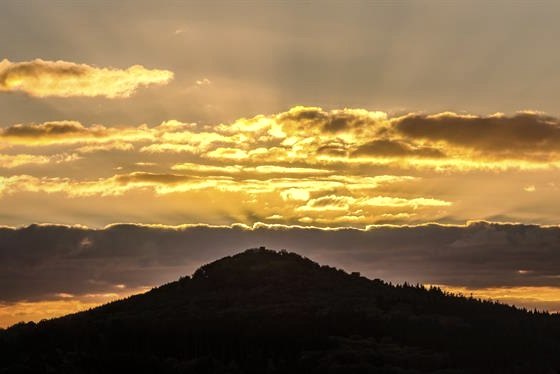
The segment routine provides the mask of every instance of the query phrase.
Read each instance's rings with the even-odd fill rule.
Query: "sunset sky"
[[[316,260],[375,278],[443,286],[450,291],[560,312],[560,109],[558,105],[560,50],[554,46],[560,36],[559,2],[476,1],[166,2],[141,1],[81,2],[7,1],[0,8],[0,326],[64,314],[147,289],[190,273],[203,263],[255,246],[292,250]]]

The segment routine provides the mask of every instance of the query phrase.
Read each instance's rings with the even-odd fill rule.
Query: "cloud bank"
[[[140,65],[135,65],[126,69],[104,68],[64,61],[47,61],[40,59],[15,63],[5,59],[0,62],[0,91],[9,92],[15,92],[19,91],[35,97],[91,97],[124,98],[131,96],[139,87],[167,84],[173,77],[173,72],[166,70],[148,69]]]
[[[497,298],[505,298],[509,301],[521,300],[524,306],[533,298],[533,305],[546,306],[551,310],[560,307],[560,228],[480,222],[474,222],[465,226],[425,225],[404,227],[376,226],[364,230],[350,229],[333,229],[261,224],[250,227],[241,225],[227,226],[190,225],[178,226],[117,224],[98,230],[79,227],[36,225],[15,229],[0,228],[0,303],[7,303],[79,300],[85,302],[103,301],[103,297],[113,297],[170,281],[190,273],[203,263],[252,247],[264,246],[295,251],[322,263],[335,265],[350,271],[359,271],[371,278],[380,278],[392,281],[444,285],[450,289]]]

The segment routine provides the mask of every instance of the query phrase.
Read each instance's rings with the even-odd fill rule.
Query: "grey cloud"
[[[18,124],[7,127],[0,131],[0,137],[9,138],[13,137],[22,138],[36,138],[69,135],[82,135],[87,134],[94,135],[94,133],[86,128],[78,122],[72,121],[59,121],[57,122],[48,122],[40,124]]]
[[[560,228],[525,225],[505,225],[480,222],[464,226],[444,226],[435,224],[406,227],[377,227],[366,230],[348,229],[328,230],[313,228],[274,226],[257,226],[252,229],[240,226],[225,227],[196,226],[173,228],[160,226],[116,225],[97,230],[75,227],[34,225],[16,229],[6,228],[0,229],[0,302],[41,299],[62,292],[78,295],[95,292],[108,292],[115,284],[124,284],[131,288],[157,285],[190,273],[201,264],[247,248],[265,245],[270,248],[294,251],[320,262],[341,267],[349,271],[359,271],[371,278],[376,277],[396,282],[404,281],[470,287],[530,286],[560,286]]]

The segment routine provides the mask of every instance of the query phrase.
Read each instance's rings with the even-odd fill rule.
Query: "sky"
[[[109,300],[144,291],[189,273],[204,263],[256,245],[295,251],[318,261],[386,280],[437,285],[451,291],[552,311],[560,311],[560,226],[560,111],[557,106],[560,25],[556,20],[560,5],[552,1],[397,1],[245,2],[64,1],[7,1],[0,4],[0,280],[0,328],[22,320],[39,320],[90,307]]]

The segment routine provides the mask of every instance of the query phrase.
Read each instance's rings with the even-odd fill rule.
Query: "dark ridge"
[[[201,266],[193,275],[154,289],[149,292],[105,305],[92,310],[38,323],[18,324],[0,333],[0,373],[351,373],[558,373],[560,366],[560,320],[558,316],[445,293],[439,289],[405,284],[396,286],[331,267],[320,265],[308,259],[286,251],[276,252],[259,247]]]

